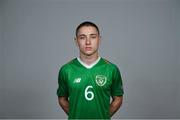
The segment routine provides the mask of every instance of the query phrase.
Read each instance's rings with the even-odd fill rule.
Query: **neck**
[[[98,59],[99,55],[97,54],[92,55],[88,56],[81,54],[80,55],[80,59],[85,63],[88,65],[90,65]]]

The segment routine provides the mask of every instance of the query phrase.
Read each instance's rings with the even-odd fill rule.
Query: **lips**
[[[92,47],[85,47],[85,50],[89,51],[92,50]]]

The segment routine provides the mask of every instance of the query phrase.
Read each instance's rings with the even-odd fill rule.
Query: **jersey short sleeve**
[[[112,76],[113,80],[112,81],[111,92],[111,96],[122,96],[124,93],[122,81],[121,75],[119,70],[116,66],[113,74],[113,78]]]
[[[66,80],[66,74],[64,68],[63,70],[63,66],[59,71],[58,79],[58,83],[57,96],[60,96],[58,97],[63,96],[68,96],[68,92],[67,81],[66,82],[67,78]]]

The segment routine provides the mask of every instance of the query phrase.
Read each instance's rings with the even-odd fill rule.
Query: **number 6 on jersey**
[[[91,101],[94,97],[94,93],[92,91],[88,90],[90,91],[87,90],[94,87],[91,86],[87,86],[85,90],[85,96],[86,100]]]

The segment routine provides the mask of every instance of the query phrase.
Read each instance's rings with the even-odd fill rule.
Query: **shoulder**
[[[72,59],[66,63],[62,65],[61,65],[59,70],[61,71],[65,71],[70,69],[71,68],[71,64],[72,66],[75,62],[76,58]]]
[[[104,58],[101,59],[104,61],[105,65],[107,65],[110,69],[117,70],[118,70],[118,66],[115,64]]]

